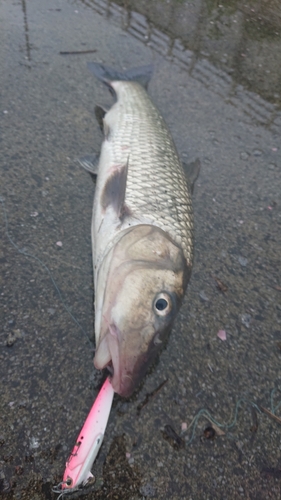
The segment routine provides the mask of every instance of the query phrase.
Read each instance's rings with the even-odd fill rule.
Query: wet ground
[[[202,167],[194,195],[196,250],[193,274],[184,303],[167,347],[134,396],[128,402],[116,396],[102,450],[94,466],[95,490],[83,498],[116,499],[281,499],[281,406],[281,283],[281,165],[280,142],[281,120],[280,100],[281,82],[281,13],[279,1],[140,1],[115,2],[100,0],[3,0],[0,5],[1,171],[1,315],[0,354],[1,393],[0,406],[0,497],[7,499],[53,499],[52,487],[62,479],[65,461],[98,390],[100,377],[93,367],[93,308],[90,227],[94,183],[73,161],[78,156],[99,150],[102,137],[94,117],[94,104],[110,105],[112,101],[106,90],[87,72],[86,61],[97,60],[116,67],[130,67],[153,62],[156,69],[148,92],[167,121],[181,156],[189,163],[199,157]],[[226,333],[226,341],[216,336],[220,330]],[[194,426],[185,430],[195,416]]]

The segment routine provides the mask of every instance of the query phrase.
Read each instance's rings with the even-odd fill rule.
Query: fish
[[[88,155],[80,159],[80,163],[93,174],[97,175],[94,199],[91,231],[95,297],[95,335],[96,345],[94,364],[97,369],[107,368],[111,374],[111,381],[114,391],[123,397],[129,397],[137,387],[150,366],[165,344],[182,302],[191,273],[193,259],[194,233],[193,215],[191,194],[192,186],[185,173],[173,140],[164,120],[147,93],[147,87],[153,71],[152,65],[144,66],[121,72],[98,63],[88,63],[89,70],[110,89],[116,100],[108,111],[97,105],[95,112],[104,136],[99,159]]]

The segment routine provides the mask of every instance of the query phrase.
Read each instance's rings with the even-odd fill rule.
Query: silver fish
[[[105,133],[97,168],[97,176],[92,223],[92,241],[95,295],[95,325],[96,347],[94,363],[99,370],[108,367],[112,374],[112,386],[121,396],[128,397],[133,391],[160,349],[170,330],[178,311],[190,277],[193,257],[193,216],[190,188],[172,138],[162,117],[151,101],[145,89],[152,72],[151,65],[121,73],[97,63],[88,63],[89,69],[113,91],[117,100],[107,113],[98,107],[95,112]],[[90,170],[96,172],[90,161],[85,160],[80,162]]]

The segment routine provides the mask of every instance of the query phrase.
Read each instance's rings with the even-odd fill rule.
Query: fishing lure
[[[102,443],[112,404],[114,393],[109,376],[105,381],[97,397],[81,430],[71,453],[66,463],[65,471],[63,476],[63,480],[54,491],[59,492],[63,494],[77,490],[79,486],[85,486],[93,476],[90,471],[94,461],[97,455]]]

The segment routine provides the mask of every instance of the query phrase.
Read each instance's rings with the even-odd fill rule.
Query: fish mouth
[[[107,368],[111,376],[111,383],[114,391],[124,397],[128,397],[133,392],[134,388],[132,377],[127,373],[126,369],[121,370],[120,341],[121,337],[120,332],[117,327],[110,325],[108,331],[99,344],[97,348],[94,360],[94,364],[97,369],[100,370]]]
[[[121,335],[119,329],[114,325],[110,325],[106,335],[101,340],[97,348],[94,359],[94,364],[97,369],[108,369],[111,376],[111,383],[114,391],[123,397],[129,397],[135,388],[137,376],[133,374],[134,370],[132,366],[128,367],[128,361],[122,363],[122,357],[124,362],[124,357],[120,351],[120,345]]]

